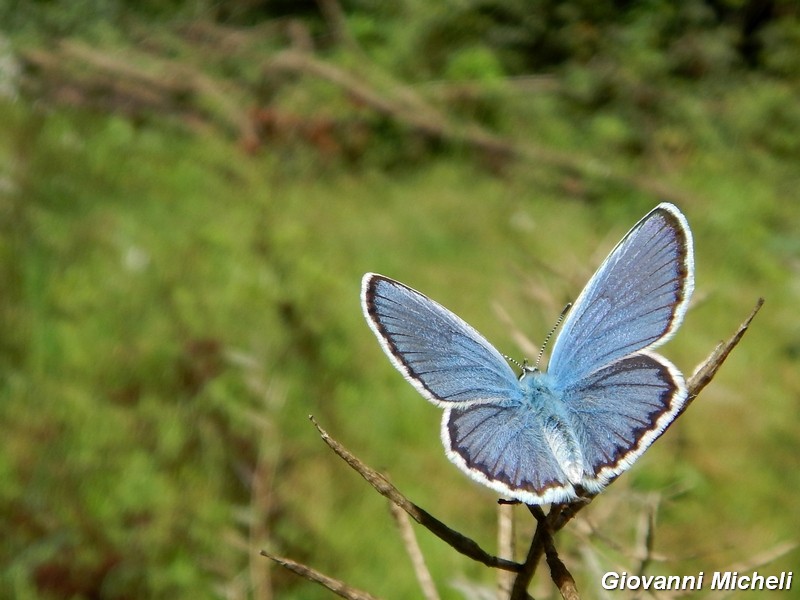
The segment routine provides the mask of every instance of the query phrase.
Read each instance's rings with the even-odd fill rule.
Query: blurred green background
[[[307,419],[309,415],[436,517],[494,549],[496,496],[465,479],[445,458],[438,437],[440,411],[420,398],[386,360],[361,315],[358,286],[363,272],[378,271],[420,289],[462,316],[509,356],[532,358],[557,316],[624,232],[663,198],[679,203],[695,234],[698,287],[684,326],[663,352],[687,373],[741,322],[761,295],[767,304],[712,384],[653,448],[558,536],[559,550],[587,597],[630,597],[598,588],[606,570],[637,571],[644,519],[654,514],[652,573],[687,575],[731,568],[770,574],[797,568],[800,472],[800,320],[800,7],[788,0],[595,1],[503,0],[289,2],[261,1],[1,0],[0,19],[0,596],[19,599],[244,598],[331,598],[329,593],[284,571],[257,554],[261,548],[292,557],[386,599],[421,596],[387,504],[325,447]],[[443,598],[478,598],[496,578],[419,528],[419,541]],[[532,587],[536,598],[556,598],[543,566]],[[528,511],[517,509],[522,549],[534,527]]]

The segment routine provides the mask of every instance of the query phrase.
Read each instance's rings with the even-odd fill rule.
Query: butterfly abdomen
[[[571,484],[580,484],[584,477],[584,458],[580,448],[580,443],[575,434],[575,428],[571,422],[569,415],[558,392],[553,387],[549,381],[546,373],[537,371],[524,374],[520,381],[523,392],[524,401],[532,412],[537,415],[536,422],[542,423],[542,434],[557,463]]]

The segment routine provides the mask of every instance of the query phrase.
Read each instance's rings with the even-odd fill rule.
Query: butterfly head
[[[503,355],[505,359],[514,365],[518,367],[521,371],[518,380],[523,380],[527,374],[539,372],[538,366],[538,359],[537,363],[532,366],[529,363],[527,357],[521,362],[507,355]]]
[[[539,373],[540,371],[536,365],[530,366],[527,361],[526,359],[521,366],[522,370],[518,380],[522,381],[527,375]]]

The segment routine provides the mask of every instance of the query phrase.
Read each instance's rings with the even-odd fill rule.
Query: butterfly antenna
[[[544,341],[542,345],[535,364],[533,368],[538,368],[539,363],[544,353],[545,349],[553,335],[560,325],[571,307],[573,303],[568,303],[563,309],[560,314],[555,325],[551,329]]]
[[[508,361],[514,364],[520,368],[524,370],[524,365],[522,364],[517,360],[507,355],[503,354],[503,357]]]

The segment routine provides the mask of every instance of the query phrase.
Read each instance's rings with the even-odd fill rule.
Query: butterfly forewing
[[[693,255],[691,234],[682,214],[672,205],[662,203],[637,223],[615,248],[599,268],[579,296],[567,317],[553,348],[548,371],[558,386],[565,386],[588,375],[596,369],[634,352],[664,343],[680,324],[693,288]]]
[[[516,376],[500,353],[474,329],[454,314],[426,296],[394,280],[375,274],[365,274],[362,284],[362,304],[367,320],[387,354],[395,365],[424,396],[435,403],[467,403],[510,400],[520,395]]]

